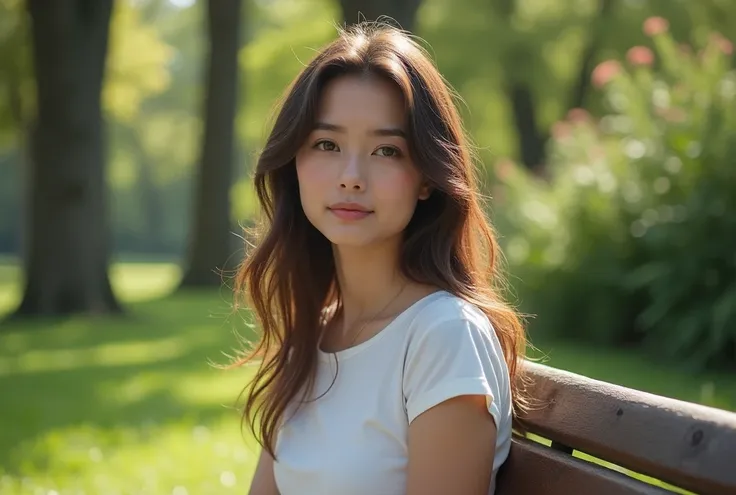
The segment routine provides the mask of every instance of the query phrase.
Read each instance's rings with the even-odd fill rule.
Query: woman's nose
[[[340,188],[343,189],[358,191],[365,189],[365,184],[362,172],[362,166],[360,158],[356,156],[347,158],[340,177]]]

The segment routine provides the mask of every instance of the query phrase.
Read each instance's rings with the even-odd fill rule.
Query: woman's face
[[[390,82],[376,77],[348,75],[336,78],[328,83],[323,91],[314,129],[295,157],[302,207],[310,222],[333,243],[339,246],[365,246],[398,239],[412,217],[418,200],[429,197],[429,191],[418,169],[410,158],[406,134],[406,118],[402,94],[396,86]]]

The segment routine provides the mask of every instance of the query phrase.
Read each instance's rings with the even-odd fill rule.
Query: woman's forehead
[[[331,81],[324,87],[320,100],[316,117],[316,123],[320,123],[347,128],[354,126],[372,126],[376,129],[405,129],[406,115],[404,99],[398,87],[391,82],[381,78],[373,77],[369,78],[351,75],[337,78]]]

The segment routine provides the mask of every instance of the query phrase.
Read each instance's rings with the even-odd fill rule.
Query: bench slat
[[[514,438],[509,458],[499,471],[496,495],[559,495],[582,494],[609,495],[655,495],[672,494],[668,491],[642,482],[625,475],[579,459],[525,439]]]
[[[704,406],[662,397],[603,382],[527,361],[525,365],[533,380],[533,385],[529,391],[534,398],[541,401],[523,419],[530,431],[549,439],[605,460],[701,494],[736,494],[736,414]]]

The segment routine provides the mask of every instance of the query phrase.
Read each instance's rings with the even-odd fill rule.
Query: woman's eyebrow
[[[406,134],[401,128],[395,127],[390,128],[382,128],[369,131],[369,134],[377,136],[391,136],[400,137],[406,139]],[[316,122],[314,126],[314,130],[322,130],[342,133],[346,133],[346,127],[324,122]]]

